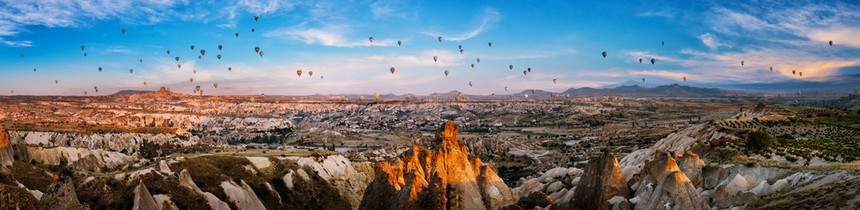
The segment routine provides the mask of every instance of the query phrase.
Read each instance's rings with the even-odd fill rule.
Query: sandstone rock
[[[134,203],[133,210],[161,210],[162,206],[158,205],[145,186],[142,181],[135,187],[134,194]]]
[[[375,178],[366,188],[359,209],[485,209],[511,205],[514,201],[513,193],[494,172],[477,158],[470,158],[465,146],[462,142],[457,139],[458,126],[449,120],[437,133],[437,146],[435,151],[426,149],[422,146],[414,146],[409,150],[390,160],[378,162],[375,167]]]
[[[12,166],[12,165],[14,161],[14,154],[11,142],[9,139],[9,135],[6,132],[1,126],[0,128],[0,167],[7,166]]]
[[[547,195],[542,192],[534,192],[525,197],[521,198],[517,201],[517,206],[521,207],[523,209],[533,209],[536,207],[546,207],[554,204],[554,203]]]
[[[590,160],[583,174],[580,182],[577,186],[571,206],[575,209],[608,209],[604,202],[616,196],[620,196],[626,198],[630,198],[630,191],[623,177],[621,168],[612,151],[606,150],[603,154]]]
[[[652,161],[646,161],[645,165],[640,174],[640,180],[636,185],[637,187],[634,201],[636,209],[655,209],[664,207],[668,208],[683,209],[710,209],[707,203],[697,191],[690,180],[679,168],[670,154],[665,152],[657,152]]]
[[[679,158],[677,163],[679,168],[691,181],[696,188],[701,187],[703,184],[702,168],[705,166],[704,162],[699,157],[699,156],[689,151],[687,151],[683,156]]]
[[[239,184],[232,181],[233,180],[229,180],[221,183],[221,187],[223,188],[224,192],[231,201],[236,205],[238,209],[256,210],[261,209],[265,209],[265,207],[256,195],[252,188],[249,186],[242,179]]]
[[[83,207],[80,203],[77,196],[75,192],[75,187],[70,178],[65,177],[61,176],[58,180],[55,181],[51,184],[43,195],[40,201],[40,209],[82,209]]]
[[[209,192],[204,192],[198,188],[198,187],[194,182],[191,177],[189,172],[184,168],[179,175],[179,179],[180,185],[187,187],[193,190],[197,193],[202,195],[207,201],[210,207],[214,210],[229,210],[230,208],[228,204],[224,202],[219,199],[213,194]]]

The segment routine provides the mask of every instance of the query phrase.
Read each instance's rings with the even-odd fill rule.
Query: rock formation
[[[142,181],[134,188],[134,203],[133,210],[161,210],[162,208],[156,202]]]
[[[606,150],[603,154],[590,160],[576,189],[574,195],[574,199],[571,204],[574,209],[596,209],[600,210],[609,209],[609,205],[605,205],[607,201],[617,196],[625,198],[630,198],[630,191],[623,177],[621,168],[612,151]]]
[[[644,168],[639,175],[640,181],[634,185],[636,198],[631,200],[635,203],[635,209],[653,209],[665,207],[679,209],[710,209],[707,203],[700,195],[689,178],[681,170],[673,157],[669,153],[658,151],[655,155],[654,159],[650,161],[646,161]],[[699,162],[698,157],[688,157],[690,162]]]
[[[14,155],[12,146],[10,141],[9,136],[1,126],[0,129],[0,167],[6,166],[10,166],[13,164],[14,160]]]
[[[448,121],[440,130],[436,137],[438,145],[435,151],[427,149],[421,146],[414,146],[409,150],[390,160],[378,162],[375,166],[375,177],[372,183],[367,186],[359,209],[490,209],[495,209],[514,204],[515,198],[512,192],[489,166],[485,166],[477,157],[469,158],[465,145],[457,139],[458,126],[453,121]]]
[[[51,184],[43,195],[40,201],[40,209],[82,209],[83,207],[80,203],[77,195],[75,192],[75,187],[71,179],[65,176],[61,176]]]

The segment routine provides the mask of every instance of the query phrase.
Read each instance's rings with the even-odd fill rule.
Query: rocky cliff
[[[438,146],[434,151],[420,146],[414,146],[409,150],[390,160],[378,162],[374,167],[375,175],[373,182],[367,186],[359,209],[495,209],[514,204],[516,200],[512,192],[489,166],[485,166],[476,156],[470,158],[465,145],[457,139],[458,126],[453,121],[448,121],[439,131],[436,138]]]
[[[603,154],[590,160],[587,166],[579,184],[575,191],[572,206],[575,209],[591,209],[604,210],[610,207],[604,203],[615,197],[619,196],[625,199],[630,198],[630,192],[623,178],[622,170],[611,150],[606,150]]]
[[[6,166],[10,166],[13,164],[14,160],[14,156],[13,150],[9,136],[6,132],[1,126],[0,129],[0,167]]]

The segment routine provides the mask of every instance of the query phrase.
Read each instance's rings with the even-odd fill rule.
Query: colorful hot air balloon
[[[605,50],[603,53],[602,51],[602,55],[605,59],[607,55],[607,53]]]
[[[683,80],[686,81],[687,79],[686,75],[685,77],[684,75]]]
[[[55,84],[58,84],[58,80],[55,80]]]
[[[206,53],[205,49],[201,49],[200,52],[201,56],[205,55],[205,51]]]
[[[773,71],[773,66],[770,66],[770,71]]]
[[[796,70],[792,70],[792,74],[795,75],[796,74]]]
[[[197,70],[195,69],[194,68],[193,73],[196,74]]]
[[[741,65],[744,66],[745,62],[746,61],[741,61]]]
[[[395,70],[394,66],[393,68],[392,66],[390,69],[391,74],[394,74]]]
[[[530,67],[526,69],[528,70],[527,71],[530,73],[532,70]]]
[[[504,87],[505,91],[508,91],[510,89],[506,86]]]
[[[83,53],[83,54],[86,58],[87,54],[87,53]]]
[[[644,83],[646,79],[644,78],[642,78],[643,83]]]
[[[373,37],[369,37],[369,39],[368,39],[370,43],[373,43],[374,38]]]
[[[652,65],[654,65],[656,61],[656,59],[652,58],[651,61]]]
[[[379,99],[380,95],[380,94],[375,92],[373,95],[375,99]]]
[[[533,89],[530,91],[534,94],[536,91],[537,90]]]
[[[363,102],[364,100],[364,96],[360,96],[360,101]]]
[[[297,70],[296,72],[299,77],[301,77],[302,71],[303,70]]]
[[[220,60],[222,56],[220,55],[222,54],[219,54],[215,57],[218,57],[216,58]]]
[[[257,21],[258,21],[259,17],[260,16],[254,16],[254,20]]]
[[[221,50],[222,50],[223,46],[222,45],[218,45],[218,49]]]
[[[180,58],[177,56],[176,58],[175,56],[175,60],[178,62]]]
[[[479,58],[478,58],[476,60],[479,64],[481,59]]]
[[[147,82],[143,82],[143,85],[147,85]]]
[[[309,71],[308,74],[308,76],[313,76],[313,71]]]
[[[257,51],[257,54],[260,50],[260,47],[258,46],[257,45],[254,49],[256,53]]]
[[[802,72],[799,72],[799,76],[802,77],[803,73],[802,75]]]
[[[527,75],[528,72],[525,70],[523,72],[524,75]]]
[[[397,42],[398,46],[401,46],[402,42],[403,41],[398,40]]]
[[[213,84],[214,88],[218,88],[218,83],[215,83]]]
[[[133,69],[130,69],[129,72],[132,73],[133,73]]]
[[[167,54],[170,54],[170,50],[167,50]]]
[[[191,50],[194,50],[195,46],[194,45],[190,45]]]
[[[193,78],[189,78],[189,82],[192,82],[193,84]],[[199,86],[198,85],[198,87],[199,87]]]
[[[198,56],[198,59],[202,59],[202,56]]]
[[[447,69],[445,70],[444,71],[445,76],[448,76],[449,75],[449,71]]]
[[[181,64],[177,64],[177,67],[180,68],[181,68]]]
[[[464,50],[460,49],[460,53],[463,54]]]
[[[471,63],[471,68],[474,68],[475,66],[474,62],[472,65]]]
[[[433,58],[434,62],[437,62],[438,60],[438,56],[434,56]]]
[[[458,45],[458,49],[462,49],[462,45]]]
[[[259,52],[260,57],[262,57],[264,54],[264,52],[262,51]]]

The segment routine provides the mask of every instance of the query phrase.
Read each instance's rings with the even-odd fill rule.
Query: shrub
[[[746,143],[746,146],[748,149],[760,151],[769,149],[772,144],[773,144],[773,140],[770,135],[763,131],[755,131],[750,133],[748,139]]]

